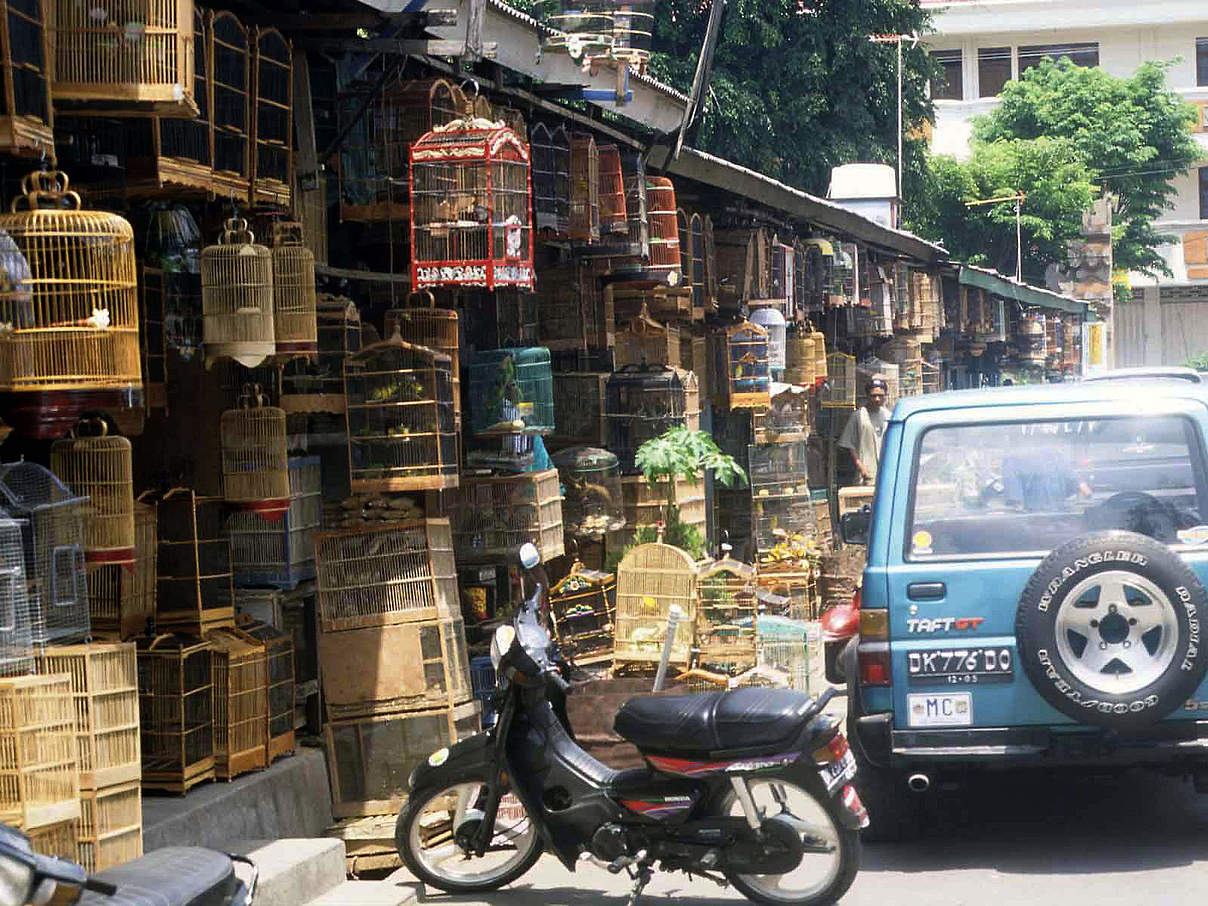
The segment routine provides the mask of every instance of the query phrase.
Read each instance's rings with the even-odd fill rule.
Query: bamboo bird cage
[[[675,191],[672,181],[664,177],[649,177],[646,181],[646,212],[648,220],[650,269],[663,274],[672,285],[677,285],[683,277]]]
[[[272,256],[275,335],[276,352],[287,354],[314,354],[318,348],[317,323],[317,299],[314,255],[304,243],[302,225],[296,222],[280,222],[274,225]]]
[[[41,855],[74,861],[78,860],[76,829],[79,820],[72,820],[52,824],[25,832],[32,851]]]
[[[267,760],[270,764],[278,758],[293,753],[295,749],[295,679],[294,648],[291,634],[271,625],[242,615],[237,622],[237,628],[263,644],[266,656],[266,732]]]
[[[824,378],[826,382],[821,389],[819,394],[821,406],[825,408],[854,408],[857,392],[857,371],[855,358],[844,353],[834,352],[825,357],[827,364]]]
[[[46,37],[47,24],[42,0],[5,0],[0,5],[0,20],[5,24],[0,33],[0,151],[16,156],[37,157],[50,154],[54,146],[52,106],[51,102]]]
[[[633,252],[640,260],[649,257],[650,251],[649,204],[645,160],[641,151],[627,150],[621,154],[622,173],[625,185],[626,207],[626,214],[628,222],[628,243]]]
[[[157,528],[158,532],[157,567],[156,626],[168,630],[201,634],[208,629],[232,625],[234,614],[232,578],[229,541],[223,533],[223,498],[202,496],[190,489],[179,488],[168,492],[157,502]]]
[[[291,44],[276,28],[258,28],[254,31],[252,145],[254,149],[251,196],[253,203],[263,202],[281,207],[289,207],[293,161],[293,53]]]
[[[683,426],[695,431],[699,428],[700,414],[699,391],[695,375],[691,372],[657,365],[653,366],[626,366],[611,375],[607,381],[604,413],[607,424],[607,448],[617,455],[623,473],[633,472],[636,452],[646,441],[659,436],[671,428]]]
[[[708,671],[729,677],[736,676],[756,664],[756,629],[757,597],[756,569],[727,555],[700,570],[697,583],[696,647],[698,665]]]
[[[87,579],[91,628],[95,637],[126,640],[147,632],[147,623],[155,614],[157,551],[157,525],[156,508],[151,495],[145,492],[134,504],[135,544],[135,560],[133,570],[118,564],[101,564],[89,568]]]
[[[571,183],[570,172],[570,141],[564,126],[552,127],[538,121],[532,128],[530,134],[532,161],[532,193],[535,230],[547,238],[568,238],[570,226]]]
[[[760,408],[769,406],[771,383],[768,332],[763,327],[744,320],[726,329],[723,357],[724,377],[719,383],[722,394],[729,408]]]
[[[0,679],[0,822],[28,831],[79,818],[80,812],[75,737],[75,714],[70,676],[64,675],[15,677]]]
[[[258,387],[247,387],[239,407],[222,413],[220,429],[224,499],[229,503],[265,514],[269,518],[278,518],[287,506],[290,495],[288,451],[285,412],[277,407],[268,406]]]
[[[618,369],[631,366],[663,365],[674,368],[680,365],[681,344],[680,331],[677,327],[660,323],[651,316],[647,303],[643,301],[641,310],[628,324],[625,330],[616,332],[614,362]]]
[[[118,215],[82,209],[79,196],[69,190],[68,177],[59,171],[27,174],[10,213],[0,215],[0,228],[13,242],[0,242],[0,264],[7,273],[5,292],[0,293],[0,321],[13,326],[0,340],[0,408],[8,408],[4,419],[17,430],[42,438],[62,437],[83,411],[141,408],[142,385],[138,343],[137,282],[132,226]]]
[[[562,372],[553,375],[553,395],[554,409],[557,414],[557,426],[552,439],[558,446],[579,445],[602,447],[607,445],[607,422],[604,414],[607,384],[610,374],[602,372]]]
[[[213,679],[215,772],[218,778],[228,780],[247,772],[267,766],[268,721],[268,686],[266,649],[264,644],[244,631],[232,627],[212,630],[204,635],[211,648]]]
[[[450,357],[454,413],[457,426],[461,423],[460,354],[459,324],[458,313],[452,309],[436,307],[435,297],[430,290],[410,293],[405,307],[391,309],[386,312],[384,324],[384,334],[388,337],[397,333],[405,342],[426,347]]]
[[[599,242],[601,233],[600,195],[600,155],[594,137],[585,133],[573,133],[570,138],[571,195],[569,233],[571,239],[588,243]]]
[[[246,198],[250,190],[251,173],[252,89],[251,49],[247,30],[232,13],[224,11],[209,12],[207,35],[209,68],[208,76],[210,123],[210,140],[213,162],[213,186],[223,194]]]
[[[550,588],[550,612],[556,638],[563,654],[571,663],[580,666],[608,661],[612,659],[616,580],[612,573],[587,568],[576,556],[567,575]]]
[[[137,640],[137,656],[143,789],[155,789],[183,794],[196,784],[215,777],[213,665],[211,659],[213,647],[209,642],[178,635],[165,634]]]
[[[324,293],[317,296],[316,312],[318,352],[315,366],[303,359],[286,363],[282,379],[283,387],[279,405],[288,413],[318,413],[343,414],[345,410],[343,374],[345,360],[361,349],[361,318],[356,305],[349,298]]]
[[[217,244],[204,248],[201,257],[203,316],[203,339],[208,363],[216,358],[229,357],[250,369],[259,365],[275,353],[273,256],[268,248],[258,244],[245,219],[228,219]]]
[[[470,368],[471,429],[475,435],[486,436],[519,434],[544,435],[554,432],[553,379],[550,351],[544,347],[522,347],[477,351]]]
[[[0,627],[0,676],[14,676],[33,672],[33,638],[36,610],[27,585],[21,524],[5,515],[0,514],[0,612],[6,616]]]
[[[786,336],[786,365],[784,379],[789,384],[809,388],[815,384],[815,344],[810,327],[804,323],[796,323],[788,329]]]
[[[535,544],[545,562],[564,554],[564,535],[561,492],[557,469],[548,469],[543,471],[519,473],[515,475],[463,478],[457,496],[457,504],[450,512],[455,552],[459,563],[507,560],[526,542]]]
[[[690,660],[697,601],[697,569],[688,554],[681,549],[660,543],[639,544],[624,555],[617,569],[616,624],[613,658],[615,668],[654,667],[661,659],[671,606],[677,606],[681,612],[671,649],[671,664],[686,666]]]
[[[78,495],[88,498],[84,521],[84,541],[85,559],[88,564],[115,564],[131,566],[135,563],[135,534],[132,449],[130,441],[123,437],[109,436],[106,422],[98,419],[82,423],[77,436],[56,440],[51,447],[51,470]]]
[[[600,145],[599,150],[599,180],[600,226],[602,235],[611,237],[628,235],[628,218],[626,202],[626,191],[622,167],[620,151],[616,145]]]
[[[136,781],[100,789],[81,791],[81,818],[77,828],[78,840],[74,859],[90,873],[97,873],[138,858],[143,854],[141,792],[140,784]]]

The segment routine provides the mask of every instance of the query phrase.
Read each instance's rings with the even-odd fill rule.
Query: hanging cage
[[[696,378],[693,373],[663,366],[627,366],[611,375],[606,386],[605,413],[608,432],[607,448],[617,455],[622,472],[633,472],[636,453],[643,443],[660,435],[671,428],[683,426],[696,431],[700,426],[700,401]]]
[[[188,208],[183,205],[156,205],[148,218],[139,279],[140,302],[139,325],[145,401],[147,409],[168,409],[167,390],[170,350],[188,360],[202,345],[202,311],[200,269],[201,236],[199,228]]]
[[[82,423],[75,436],[58,440],[52,444],[50,458],[51,470],[74,494],[89,500],[84,509],[84,548],[86,564],[93,565],[109,563],[132,567],[135,562],[135,533],[132,448],[129,439],[109,435],[107,425],[102,419]]]
[[[631,250],[640,260],[649,258],[650,252],[649,198],[647,191],[647,181],[645,159],[641,152],[627,150],[621,153],[622,174],[625,187],[626,213],[628,224],[628,239]]]
[[[33,642],[37,608],[26,574],[22,523],[0,513],[0,676],[22,675],[33,671]]]
[[[676,226],[678,241],[680,282],[691,300],[693,277],[693,252],[689,218],[684,209],[681,207],[676,209]],[[690,313],[695,314],[694,307],[690,304]]]
[[[627,552],[620,562],[617,571],[614,656],[614,668],[654,667],[662,656],[671,607],[678,607],[680,614],[672,641],[670,663],[686,667],[690,659],[697,604],[697,569],[688,554],[681,549],[660,543],[639,544]]]
[[[305,246],[301,224],[293,221],[275,223],[273,230],[273,246],[271,251],[273,278],[275,352],[285,354],[313,354],[318,349],[316,312],[317,304],[314,254]]]
[[[769,373],[774,381],[783,379],[787,361],[786,347],[787,337],[787,325],[786,320],[777,303],[758,305],[752,301],[750,309],[750,322],[761,327],[767,332],[768,358]]]
[[[654,21],[654,0],[578,0],[572,3],[565,0],[538,0],[534,14],[548,29],[542,39],[543,50],[566,53],[587,68],[594,62],[607,61],[623,64],[644,71],[651,52]]]
[[[266,660],[266,761],[270,764],[278,758],[295,752],[295,681],[294,648],[291,635],[271,625],[246,617],[239,617],[237,628],[265,646]]]
[[[598,150],[599,156],[599,185],[598,192],[600,207],[600,222],[601,232],[605,237],[626,236],[629,232],[626,191],[620,152],[616,145],[600,145]]]
[[[616,580],[612,573],[587,568],[576,556],[567,575],[551,587],[549,597],[550,613],[555,637],[564,656],[574,665],[581,666],[608,661],[612,659]]]
[[[293,158],[293,53],[291,44],[276,28],[256,28],[255,33],[255,49],[252,64],[253,75],[252,132],[253,163],[251,189],[252,202],[262,202],[282,207],[289,207]]]
[[[460,428],[461,417],[460,364],[460,346],[458,313],[453,309],[436,307],[435,297],[430,290],[410,293],[405,308],[388,310],[385,315],[384,332],[386,336],[393,336],[396,332],[406,342],[426,347],[449,357],[454,412],[456,425]]]
[[[788,384],[773,383],[769,407],[766,411],[757,411],[753,414],[755,434],[764,442],[786,442],[806,438],[808,434],[809,394],[804,387]]]
[[[697,579],[696,638],[697,663],[704,670],[728,677],[736,676],[756,664],[757,599],[756,569],[750,565],[727,556],[701,569]]]
[[[560,477],[564,495],[562,510],[566,532],[572,535],[597,539],[609,532],[620,530],[625,527],[620,468],[617,456],[609,451],[593,447],[574,447],[555,453],[552,458]]]
[[[171,631],[187,632],[198,635],[211,628],[232,625],[234,612],[229,540],[223,533],[224,502],[222,498],[201,496],[191,489],[176,488],[157,501],[157,563],[156,626]]]
[[[223,495],[227,503],[262,513],[268,518],[278,519],[287,506],[290,493],[286,416],[284,410],[268,405],[258,386],[247,386],[244,390],[239,407],[222,413],[220,428]]]
[[[797,322],[787,329],[785,350],[786,362],[784,377],[786,383],[808,389],[814,386],[816,375],[815,344],[811,329],[805,322]]]
[[[514,475],[463,478],[450,515],[455,551],[459,563],[507,560],[526,542],[536,545],[544,562],[564,554],[564,528],[559,476],[556,468],[542,471],[521,473]]]
[[[221,194],[247,198],[250,189],[251,172],[252,90],[251,48],[247,30],[233,13],[225,11],[209,12],[207,36],[209,46],[210,136],[213,164],[213,185]]]
[[[275,339],[273,293],[273,258],[270,249],[255,243],[255,238],[245,219],[233,218],[226,221],[225,228],[217,243],[203,249],[201,257],[203,316],[203,340],[208,364],[218,358],[231,358],[248,368],[259,365],[276,352]]]
[[[95,637],[121,640],[131,639],[148,631],[148,622],[155,614],[155,604],[157,564],[157,522],[156,509],[151,494],[144,494],[134,503],[135,549],[133,570],[119,564],[100,564],[89,568],[87,578],[91,629]]]
[[[645,184],[646,202],[649,236],[649,265],[651,270],[662,275],[670,285],[678,285],[683,277],[679,230],[678,226],[675,189],[671,180],[664,177],[648,177]]]
[[[542,346],[478,351],[470,367],[471,428],[474,434],[484,436],[515,434],[543,435],[552,433],[555,426],[554,416],[551,359],[549,350]]]
[[[748,448],[748,472],[751,489],[752,531],[756,549],[761,552],[771,551],[781,545],[780,551],[787,560],[796,545],[802,545],[814,535],[814,511],[808,484],[808,446],[805,440],[787,442],[755,443]]]
[[[730,408],[760,408],[768,406],[770,399],[770,367],[768,334],[765,329],[748,321],[742,321],[724,330],[725,344],[718,344],[723,366],[719,389]]]
[[[573,240],[589,243],[598,242],[601,234],[600,201],[600,154],[594,138],[587,133],[573,133],[570,137],[570,165],[571,191],[569,236]]]
[[[361,319],[356,304],[346,297],[322,293],[316,296],[317,342],[318,346],[317,363],[313,365],[304,359],[295,359],[286,364],[282,379],[283,387],[279,405],[288,413],[320,413],[343,414],[345,410],[343,375],[345,359],[361,350]]]
[[[534,225],[537,232],[549,238],[568,238],[570,229],[571,177],[570,141],[564,126],[551,127],[546,124],[538,122],[533,127],[530,134],[532,161],[532,189]]]
[[[35,158],[50,153],[54,145],[46,35],[47,23],[42,0],[5,0],[0,5],[0,17],[6,25],[0,32],[0,88],[3,103],[0,107],[0,151],[12,155]]]
[[[231,779],[243,773],[267,766],[268,703],[267,662],[265,644],[240,630],[232,627],[212,630],[204,635],[211,646],[214,716],[214,740],[215,774],[220,779]]]
[[[681,332],[677,327],[660,323],[651,317],[648,305],[644,300],[639,313],[629,321],[626,329],[617,332],[615,338],[614,361],[618,369],[630,366],[663,365],[674,368],[680,366]]]
[[[182,794],[198,783],[215,778],[212,644],[204,641],[179,635],[163,634],[137,640],[140,740],[143,788],[163,790]]]

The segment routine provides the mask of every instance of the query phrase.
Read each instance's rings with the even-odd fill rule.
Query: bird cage
[[[78,497],[53,474],[41,465],[22,461],[17,463],[0,465],[0,506],[20,526],[27,596],[32,609],[32,640],[35,646],[84,640],[90,632],[84,546],[84,523],[87,510],[87,498]]]
[[[78,861],[76,827],[78,820],[72,820],[57,823],[24,832],[32,851],[41,855],[73,861]]]
[[[0,152],[16,156],[37,157],[50,153],[54,147],[46,38],[44,32],[47,26],[43,4],[26,0],[5,0],[0,6],[0,18],[7,24],[0,33],[0,89],[3,99],[3,112],[0,116]]]
[[[143,788],[163,790],[182,794],[198,783],[214,778],[213,699],[211,644],[181,635],[162,634],[137,640],[140,742]]]
[[[243,631],[233,627],[213,630],[205,634],[205,640],[211,645],[215,774],[218,778],[229,780],[248,771],[267,767],[268,717],[268,678],[266,649],[265,644]]]
[[[232,512],[226,519],[225,532],[229,539],[233,584],[238,587],[265,586],[293,590],[300,582],[314,578],[314,556],[313,533],[320,526],[322,511],[322,486],[319,456],[296,456],[288,459],[289,502],[282,516],[268,520],[257,512],[245,511]]]
[[[12,677],[0,679],[0,821],[27,831],[78,818],[80,813],[75,737],[75,711],[70,677],[65,675]]]
[[[827,305],[832,306],[847,306],[855,304],[860,299],[859,268],[859,248],[853,243],[843,243],[835,246],[835,252],[830,269],[830,282],[827,293]]]
[[[33,672],[33,636],[36,617],[35,603],[30,598],[26,576],[21,523],[0,513],[0,676],[12,676]]]
[[[132,566],[135,561],[135,536],[132,447],[127,438],[109,435],[107,425],[102,419],[81,423],[77,436],[56,440],[51,447],[51,469],[76,495],[89,499],[84,510],[84,542],[85,560],[89,565],[106,563]]]
[[[657,665],[661,659],[671,607],[678,607],[680,613],[671,647],[671,664],[687,666],[690,658],[698,596],[696,565],[684,550],[661,543],[635,545],[620,561],[617,571],[614,658],[615,668]]]
[[[664,177],[651,177],[646,179],[646,213],[648,221],[650,269],[665,276],[671,285],[677,285],[683,276],[675,190],[671,180]]]
[[[203,316],[203,341],[208,362],[223,357],[231,358],[248,368],[254,368],[275,353],[273,254],[269,249],[257,243],[245,219],[233,218],[226,221],[224,230],[216,244],[203,249],[201,257]]]
[[[453,309],[436,307],[434,294],[428,290],[411,293],[404,308],[388,310],[385,315],[384,332],[386,336],[393,336],[396,332],[406,342],[426,347],[450,357],[453,404],[456,424],[460,428],[461,416],[460,366],[460,343],[458,313]]]
[[[768,333],[764,328],[745,320],[724,329],[725,343],[718,346],[720,354],[724,356],[722,373],[724,377],[720,390],[730,409],[766,407],[770,401],[770,367]]]
[[[171,490],[157,502],[158,555],[157,560],[156,627],[200,635],[208,629],[232,624],[234,613],[229,541],[223,532],[223,498],[199,496],[194,490],[180,488]]]
[[[271,625],[246,617],[240,617],[236,627],[264,645],[266,660],[265,672],[267,707],[266,719],[267,760],[270,764],[278,758],[295,752],[295,678],[294,647],[291,635]]]
[[[167,393],[169,350],[177,351],[182,358],[189,359],[202,344],[202,312],[200,270],[200,231],[188,208],[183,205],[160,205],[155,208],[148,221],[139,281],[140,303],[139,321],[144,395],[147,409],[168,409]]]
[[[554,634],[564,657],[574,665],[581,666],[607,661],[612,658],[616,579],[611,573],[589,569],[576,557],[567,575],[550,587],[549,604]]]
[[[751,302],[750,322],[763,328],[767,333],[769,371],[774,380],[782,380],[786,366],[787,323],[777,303],[757,305]]]
[[[622,479],[622,500],[627,532],[655,526],[665,521],[668,504],[673,505],[677,509],[679,522],[683,525],[696,527],[705,530],[708,512],[703,478],[691,480],[683,476],[676,476],[673,480],[663,477],[652,484],[643,476],[627,476]]]
[[[592,447],[574,447],[553,454],[553,461],[558,470],[564,493],[562,511],[566,533],[581,537],[598,538],[610,532],[619,530],[625,526],[619,463],[617,457],[609,451]]]
[[[252,91],[251,48],[247,30],[231,12],[214,10],[208,14],[209,77],[213,187],[221,193],[247,197],[250,188],[251,170]]]
[[[825,408],[851,408],[855,407],[857,378],[855,357],[836,352],[826,356],[827,368],[826,381],[819,393],[821,406]]]
[[[690,297],[693,278],[692,244],[688,217],[683,208],[676,208],[676,223],[680,260],[679,270],[682,285],[687,289]]]
[[[1063,321],[1063,328],[1065,333],[1063,366],[1067,372],[1077,373],[1081,367],[1082,357],[1082,326],[1081,319],[1076,316],[1067,316]]]
[[[321,293],[316,296],[317,362],[313,364],[305,359],[297,359],[287,362],[283,370],[280,406],[288,413],[320,413],[343,414],[345,410],[343,371],[345,359],[361,349],[361,319],[356,305],[347,297]]]
[[[100,564],[89,568],[87,578],[91,629],[94,636],[114,638],[121,640],[129,639],[146,632],[149,619],[153,618],[155,611],[157,544],[157,525],[156,508],[153,503],[144,502],[151,495],[143,495],[134,503],[135,549],[133,570],[119,564]]]
[[[654,0],[591,0],[569,3],[564,0],[542,0],[536,6],[535,15],[547,28],[542,41],[543,50],[564,52],[585,67],[596,61],[610,61],[627,65],[643,72],[651,52],[654,21]]]
[[[618,369],[628,366],[663,365],[675,368],[679,366],[681,349],[680,330],[674,326],[662,324],[652,318],[647,304],[643,302],[639,314],[632,319],[625,330],[617,332],[615,341],[614,362]]]
[[[912,302],[911,317],[911,325],[913,329],[933,334],[940,326],[940,312],[942,308],[942,295],[939,277],[917,269],[910,269],[910,293]]]
[[[600,205],[600,219],[601,233],[606,236],[626,235],[628,231],[628,221],[626,201],[626,192],[622,168],[620,151],[616,145],[599,145],[599,183],[598,193]]]
[[[557,427],[552,440],[560,445],[606,446],[607,442],[607,425],[604,413],[608,373],[590,372],[563,372],[553,375],[553,396]]]
[[[538,233],[553,238],[567,237],[570,228],[571,180],[570,142],[564,127],[551,128],[539,122],[533,125],[530,135],[532,162],[532,188],[534,225]]]
[[[346,359],[344,369],[351,486],[354,493],[381,491],[439,490],[458,486],[458,449],[449,356],[401,340],[396,333],[392,338],[369,346]]]
[[[764,607],[769,616],[799,620],[817,620],[820,614],[818,590],[818,563],[820,547],[804,536],[791,536],[786,540],[782,539],[775,548],[760,553],[758,584],[763,602],[777,602]]]
[[[712,300],[708,288],[708,276],[709,268],[706,262],[707,254],[705,228],[705,219],[698,213],[694,213],[689,220],[689,228],[691,255],[691,283],[693,315],[699,319],[703,318],[705,310],[710,307]]]
[[[944,388],[943,364],[922,361],[921,366],[921,390],[922,394],[941,392]]]
[[[297,222],[277,222],[273,229],[273,246],[271,251],[273,279],[275,346],[278,353],[289,354],[312,354],[317,352],[317,299],[314,255],[304,243],[302,225]]]
[[[1043,366],[1047,353],[1045,327],[1045,315],[1035,311],[1030,311],[1020,315],[1017,333],[1018,358],[1021,363],[1032,365]]]
[[[491,561],[513,557],[520,546],[527,542],[537,546],[544,562],[564,554],[564,528],[559,476],[556,468],[542,471],[525,472],[514,475],[464,478],[450,514],[455,552],[459,563]]]
[[[862,361],[857,365],[856,374],[856,402],[861,405],[867,402],[867,392],[868,384],[875,375],[882,378],[886,384],[885,393],[885,404],[887,411],[891,410],[894,404],[901,395],[900,368],[895,364],[887,362],[875,357],[871,357]]]
[[[105,788],[81,791],[81,818],[77,826],[78,840],[72,859],[78,862],[91,875],[139,858],[143,853],[141,788],[139,782],[135,781]]]
[[[812,387],[815,382],[815,344],[810,327],[803,323],[796,323],[786,332],[786,365],[784,379],[787,383],[807,388]]]
[[[96,789],[139,780],[141,768],[139,744],[139,703],[135,645],[131,643],[96,642],[82,645],[50,647],[40,652],[37,659],[37,672],[42,675],[65,674],[70,676],[75,718],[74,725],[80,786],[86,789]]]
[[[794,553],[793,546],[813,537],[815,529],[814,511],[808,484],[808,446],[805,440],[784,443],[760,443],[751,445],[748,452],[751,493],[752,541],[759,552],[777,551],[776,562],[787,559]]]
[[[800,439],[804,440],[808,435],[809,394],[805,388],[791,384],[777,384],[772,385],[770,406],[766,411],[753,413],[754,434],[763,442],[786,442]]]
[[[672,287],[639,283],[627,284],[622,283],[611,286],[611,294],[615,323],[620,324],[640,316],[644,309],[652,316],[665,322],[687,323],[693,320],[693,299],[690,287]]]
[[[648,258],[650,251],[650,236],[645,158],[641,152],[628,150],[622,153],[622,173],[624,181],[629,244],[638,258]]]
[[[693,430],[700,429],[700,400],[696,377],[694,373],[664,366],[635,366],[629,365],[611,374],[606,387],[605,411],[608,433],[607,449],[617,454],[622,472],[633,472],[636,452],[646,441],[659,436],[671,428],[683,426]]]
[[[67,176],[56,171],[27,174],[22,184],[23,194],[13,200],[11,213],[0,215],[0,266],[6,273],[0,301],[0,321],[12,326],[0,338],[0,404],[10,407],[5,420],[19,431],[43,438],[62,436],[83,411],[141,405],[141,369],[138,345],[137,282],[132,226],[123,218],[106,212],[82,210],[79,196],[69,190]]]
[[[771,257],[770,240],[764,228],[741,227],[720,231],[715,240],[715,255],[718,274],[719,293],[725,300],[727,309],[736,310],[744,302],[751,299],[770,299],[770,275]]]
[[[285,411],[268,405],[258,386],[245,388],[240,407],[223,412],[220,427],[222,463],[223,496],[228,503],[267,514],[271,518],[276,518],[285,509],[290,493]]]
[[[751,565],[737,561],[727,555],[700,570],[697,580],[696,639],[697,661],[703,669],[728,676],[734,676],[754,666],[756,661],[756,629],[757,597],[756,570]]]
[[[468,117],[434,129],[411,146],[411,231],[412,285],[416,289],[434,285],[479,286],[491,290],[501,286],[534,287],[530,194],[531,182],[529,145],[500,125]]]
[[[751,673],[762,676],[762,682],[752,682],[741,684],[748,687],[752,685],[765,685],[788,689],[809,694],[811,655],[815,656],[820,643],[820,636],[816,627],[798,618],[787,618],[774,615],[760,618],[757,640],[757,670]]]
[[[253,62],[252,145],[254,150],[251,191],[252,202],[264,202],[287,208],[290,202],[291,173],[293,164],[293,53],[291,44],[276,28],[256,28]]]
[[[544,346],[477,351],[470,368],[471,427],[474,434],[484,436],[507,434],[547,435],[554,431],[553,381],[550,352]]]
[[[600,195],[600,154],[594,138],[588,133],[572,133],[570,137],[570,160],[571,192],[569,235],[571,239],[590,243],[599,241],[601,232]]]
[[[54,4],[50,46],[55,51],[52,91],[56,104],[69,101],[82,106],[82,111],[101,115],[154,113],[163,116],[193,117],[199,113],[194,97],[194,12],[192,0],[166,4],[145,0],[129,0],[116,9],[92,7],[66,0],[46,0]]]

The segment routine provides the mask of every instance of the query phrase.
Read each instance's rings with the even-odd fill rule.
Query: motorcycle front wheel
[[[823,784],[816,774],[802,775],[751,778],[748,782],[754,804],[764,820],[777,816],[787,818],[801,835],[804,851],[801,861],[792,871],[780,875],[726,874],[730,883],[751,901],[769,906],[822,906],[836,902],[851,886],[859,869],[860,853],[859,832],[847,826],[840,816],[841,802],[827,794]],[[744,813],[733,790],[726,790],[717,804],[718,815],[741,817]]]
[[[540,834],[515,795],[504,794],[496,815],[493,836],[484,854],[479,858],[468,850],[482,819],[487,789],[483,783],[469,782],[443,788],[413,790],[399,816],[396,828],[396,843],[404,864],[420,881],[447,892],[478,892],[495,890],[521,877],[535,864],[543,851]]]

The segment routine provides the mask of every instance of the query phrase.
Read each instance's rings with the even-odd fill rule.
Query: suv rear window
[[[1180,416],[1001,423],[934,427],[925,432],[918,447],[912,492],[911,527],[907,542],[907,559],[940,559],[992,554],[1041,555],[1082,533],[1115,528],[1141,533],[1165,543],[1208,541],[1208,526],[1204,526],[1205,488],[1203,456],[1194,424]]]

